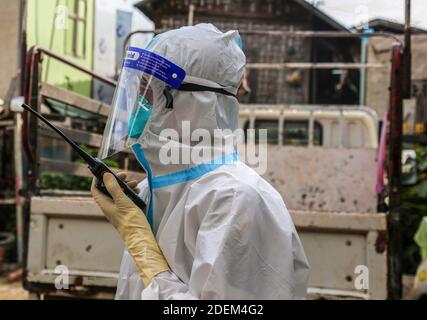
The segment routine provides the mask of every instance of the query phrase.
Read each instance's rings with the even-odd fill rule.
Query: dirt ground
[[[29,296],[28,292],[22,288],[21,282],[19,281],[12,283],[8,283],[4,278],[0,277],[0,300],[28,300]],[[403,299],[407,299],[410,298],[409,293],[412,288],[413,280],[413,276],[405,275],[403,277]]]
[[[20,281],[12,283],[8,283],[5,279],[0,277],[0,300],[27,300],[29,297],[28,292],[23,289]]]

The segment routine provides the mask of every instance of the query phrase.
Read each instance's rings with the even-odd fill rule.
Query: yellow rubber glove
[[[156,240],[149,224],[144,214],[124,193],[113,175],[105,172],[103,179],[106,188],[113,199],[110,198],[102,193],[96,188],[94,179],[91,190],[93,197],[102,210],[109,222],[116,228],[127,247],[128,251],[133,258],[138,269],[143,282],[146,288],[154,276],[163,272],[170,271],[168,264]]]

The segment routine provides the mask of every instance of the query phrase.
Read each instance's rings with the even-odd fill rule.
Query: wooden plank
[[[93,176],[86,165],[73,163],[69,162],[59,161],[47,159],[40,159],[40,171],[47,171],[68,174],[76,176],[85,177],[91,177]]]
[[[0,199],[0,205],[16,205],[16,198],[10,198],[8,199]]]
[[[54,125],[57,127],[70,138],[78,144],[84,144],[88,146],[93,147],[99,148],[101,147],[103,135],[86,131],[79,130],[67,128],[56,124]],[[42,123],[39,123],[40,131],[41,135],[45,137],[62,140],[62,139],[59,135]],[[123,153],[133,155],[133,151],[129,148],[122,151]]]
[[[46,83],[42,83],[41,91],[41,95],[46,98],[50,98],[54,100],[73,106],[82,110],[87,111],[91,113],[98,114],[101,116],[108,117],[111,107],[107,104],[83,96],[54,86]]]
[[[60,161],[48,159],[43,159],[43,157],[40,161],[40,171],[45,171],[62,173],[76,176],[85,177],[93,177],[93,176],[86,164],[82,164]],[[141,180],[145,178],[145,173],[141,172],[130,171],[126,171],[131,178],[137,180]],[[123,171],[123,169],[115,169],[112,171]]]
[[[1,121],[0,122],[0,127],[13,126],[14,126],[14,121],[12,120],[3,120]]]
[[[102,141],[102,135],[85,131],[78,130],[67,128],[61,126],[57,126],[59,129],[75,142],[78,144],[84,144],[93,147],[100,148]],[[63,139],[56,133],[45,125],[41,124],[41,128],[40,132],[42,136],[51,138],[56,139]]]

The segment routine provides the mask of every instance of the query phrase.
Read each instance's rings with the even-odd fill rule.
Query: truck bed
[[[83,290],[96,294],[108,291],[114,291],[118,277],[120,263],[124,246],[117,233],[104,217],[93,199],[89,197],[50,197],[33,197],[31,201],[31,214],[27,280],[36,291],[40,288],[52,295],[57,291],[54,286],[56,277],[55,270],[56,265],[64,265],[69,268],[70,284],[70,294]],[[339,298],[384,299],[387,295],[387,257],[385,237],[386,225],[386,214],[370,213],[354,213],[291,211],[292,218],[298,230],[311,266],[310,286],[309,293],[312,298],[323,297]],[[369,289],[356,290],[355,283],[357,275],[354,270],[358,266],[366,266],[369,271]],[[63,291],[57,293],[63,295]]]

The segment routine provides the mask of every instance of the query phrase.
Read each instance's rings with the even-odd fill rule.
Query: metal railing
[[[284,31],[262,30],[239,30],[240,35],[249,35],[270,36],[286,38],[335,38],[356,39],[381,37],[391,39],[400,44],[402,44],[402,40],[394,34],[385,32],[354,32],[332,31]],[[383,64],[373,63],[323,63],[301,62],[287,62],[283,63],[248,63],[246,66],[247,69],[326,69],[357,69],[380,68],[387,67]],[[132,37],[138,34],[150,34],[157,35],[167,31],[170,29],[157,29],[153,30],[137,30],[130,33],[128,35],[125,39],[123,49],[123,57],[125,54],[126,49],[130,42]]]

